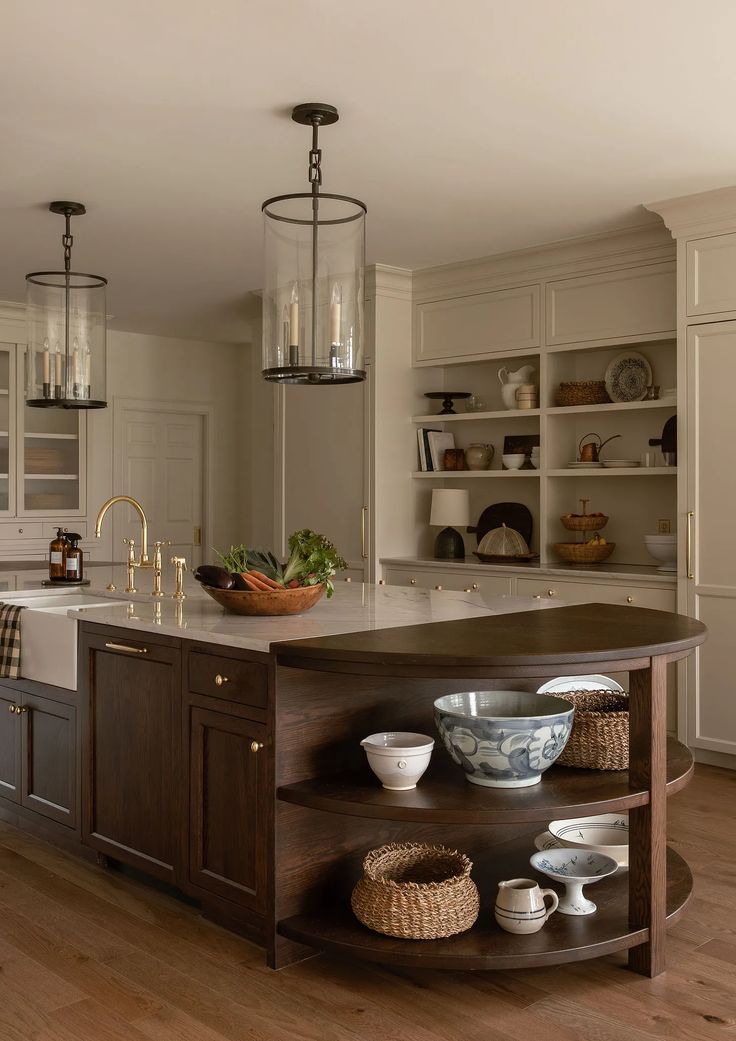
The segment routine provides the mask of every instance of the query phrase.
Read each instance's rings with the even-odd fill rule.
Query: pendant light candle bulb
[[[289,313],[290,341],[290,346],[296,347],[299,343],[299,315],[298,286],[296,281],[292,288]]]
[[[332,288],[330,310],[330,327],[331,345],[336,346],[340,344],[341,340],[340,334],[342,302],[342,289],[340,283],[334,283]]]
[[[50,359],[49,344],[47,339],[45,339],[43,345],[43,384],[47,386],[50,382]]]

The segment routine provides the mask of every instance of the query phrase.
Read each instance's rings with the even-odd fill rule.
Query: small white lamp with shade
[[[434,555],[436,559],[465,559],[465,548],[462,536],[455,528],[469,525],[469,491],[461,489],[443,489],[437,488],[432,490],[430,525],[443,527],[436,539]]]

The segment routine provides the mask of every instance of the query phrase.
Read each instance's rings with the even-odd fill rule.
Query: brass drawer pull
[[[630,604],[634,603],[634,596],[630,595],[626,597],[626,601],[629,605]]]
[[[477,583],[473,583],[472,585],[472,589],[474,590],[478,590],[479,588],[479,584]]]
[[[686,577],[689,579],[694,579],[692,547],[692,528],[694,511],[688,511],[687,516],[686,541]]]
[[[542,594],[536,594],[531,598],[536,599],[542,599]]]
[[[227,676],[224,676],[218,673],[215,677],[215,684],[220,687],[229,681]]]
[[[114,642],[105,642],[105,648],[110,650],[134,654],[144,655],[148,653],[147,648],[140,648]]]
[[[442,591],[443,588],[442,585],[438,585],[434,587],[436,591]]]
[[[254,740],[251,742],[250,747],[251,752],[256,753],[264,748],[263,743]]]
[[[411,585],[416,585],[416,579],[413,578],[409,580]]]

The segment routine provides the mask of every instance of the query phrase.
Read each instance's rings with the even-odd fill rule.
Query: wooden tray
[[[242,615],[257,616],[273,616],[297,614],[311,609],[323,596],[326,588],[324,584],[287,589],[280,591],[242,591],[217,589],[203,584],[202,589],[228,612]]]

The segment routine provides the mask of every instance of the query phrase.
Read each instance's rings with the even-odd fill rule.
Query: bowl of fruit
[[[608,524],[609,517],[601,512],[596,512],[588,513],[587,510],[588,499],[581,499],[582,509],[582,513],[567,513],[562,515],[560,519],[565,528],[569,530],[586,532],[589,531],[599,531]]]
[[[617,545],[613,542],[608,541],[597,532],[587,541],[572,543],[556,543],[554,547],[556,554],[565,562],[582,566],[598,564],[611,556]]]
[[[234,545],[225,553],[218,553],[220,565],[202,565],[195,572],[194,576],[207,594],[228,612],[242,615],[259,616],[273,616],[297,614],[309,610],[326,594],[328,600],[333,594],[332,576],[347,566],[331,542],[325,536],[303,528],[289,536],[289,559],[283,563],[269,550]]]

